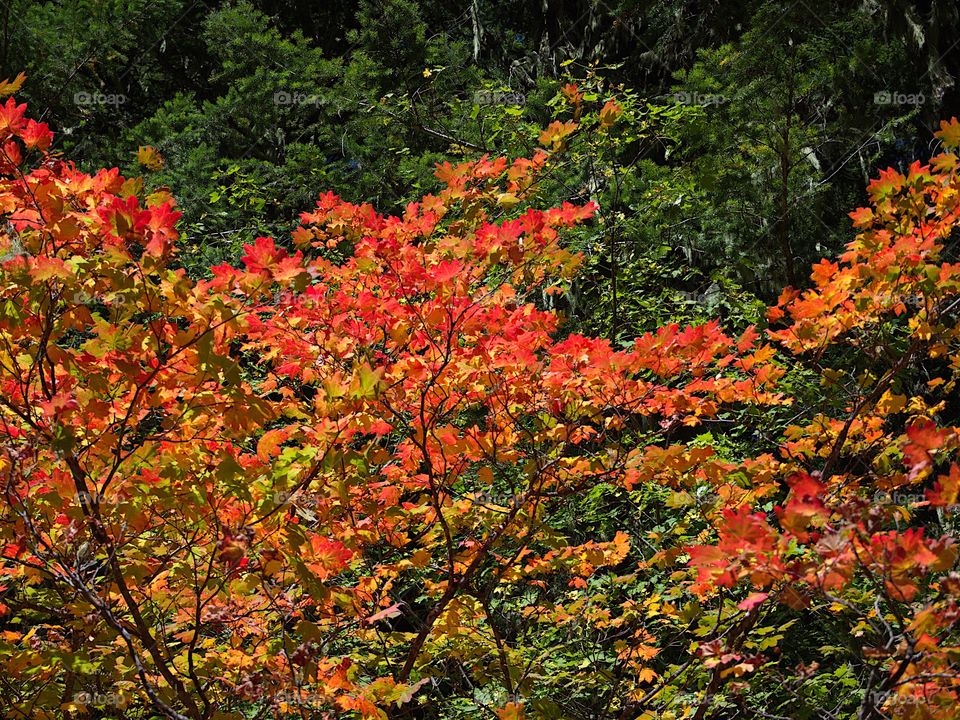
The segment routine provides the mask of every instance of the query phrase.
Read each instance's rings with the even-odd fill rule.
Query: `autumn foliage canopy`
[[[197,281],[177,267],[177,213],[172,197],[106,169],[89,176],[49,149],[53,135],[11,97],[0,109],[0,253],[0,651],[5,718],[164,717],[174,719],[468,717],[514,718],[726,718],[754,692],[796,708],[826,708],[864,718],[952,718],[960,691],[955,518],[960,483],[957,374],[960,369],[960,264],[949,262],[960,217],[960,123],[943,123],[944,153],[904,174],[886,170],[869,188],[871,206],[851,213],[859,234],[839,259],[814,266],[810,290],[785,291],[766,328],[664,327],[625,347],[567,332],[554,302],[581,261],[563,241],[596,210],[592,205],[536,209],[536,182],[577,122],[547,129],[542,150],[527,160],[482,159],[436,170],[443,189],[391,216],[324,194],[287,241],[259,237],[236,267],[222,264]],[[615,533],[568,520],[596,500],[610,509]],[[733,453],[724,432],[755,427],[754,456]],[[600,109],[597,133],[617,122],[618,106]]]

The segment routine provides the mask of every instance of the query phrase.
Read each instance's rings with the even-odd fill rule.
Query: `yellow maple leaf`
[[[934,135],[941,139],[945,147],[955,149],[960,147],[960,123],[955,115],[950,121],[941,121],[940,130]]]

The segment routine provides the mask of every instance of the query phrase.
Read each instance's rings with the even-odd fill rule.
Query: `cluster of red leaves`
[[[871,188],[876,209],[854,213],[862,232],[838,263],[817,266],[812,290],[782,302],[771,318],[791,322],[770,336],[795,353],[849,344],[865,352],[893,332],[908,350],[860,390],[843,415],[826,411],[806,426],[790,428],[780,453],[734,462],[709,447],[662,443],[664,435],[712,420],[731,408],[777,406],[790,402],[778,387],[788,362],[752,328],[735,338],[715,324],[664,327],[620,351],[603,339],[561,334],[560,317],[533,302],[572,276],[580,259],[562,246],[561,236],[592,216],[591,204],[510,213],[521,197],[530,200],[550,153],[511,163],[487,158],[437,169],[444,188],[392,217],[324,194],[286,245],[264,237],[247,246],[240,267],[217,266],[199,283],[175,268],[177,214],[172,199],[107,170],[90,176],[49,152],[50,134],[11,99],[0,113],[0,209],[5,214],[0,271],[0,530],[3,615],[35,623],[3,626],[0,649],[7,657],[11,717],[80,717],[88,710],[74,693],[105,681],[132,704],[172,718],[234,718],[255,705],[275,713],[382,718],[428,693],[446,658],[468,658],[480,678],[500,672],[500,718],[525,716],[511,668],[523,655],[498,633],[489,602],[510,599],[533,624],[579,622],[609,631],[626,679],[616,703],[623,717],[645,713],[673,678],[654,667],[661,643],[645,616],[679,617],[672,601],[588,603],[589,579],[637,557],[630,534],[576,541],[557,536],[548,509],[596,488],[670,487],[682,494],[708,484],[720,500],[703,514],[717,534],[686,545],[690,567],[674,573],[675,592],[705,604],[720,593],[743,591],[733,623],[702,639],[682,669],[699,668],[717,683],[763,671],[769,657],[742,647],[756,617],[778,603],[802,613],[826,599],[889,641],[878,668],[884,692],[934,697],[921,717],[948,717],[936,708],[955,699],[952,635],[957,617],[954,543],[913,526],[890,529],[891,508],[864,500],[867,492],[926,485],[926,505],[946,509],[958,499],[957,429],[936,422],[944,408],[927,395],[899,399],[893,383],[916,361],[949,358],[948,376],[927,384],[931,394],[952,392],[955,372],[957,268],[938,259],[957,217],[956,155],[947,154],[903,177],[889,173]],[[682,560],[680,547],[667,547],[637,565],[637,572]],[[569,603],[539,597],[559,578],[574,597]],[[548,128],[543,144],[561,146],[575,125]],[[770,514],[754,507],[784,493],[783,505]],[[620,114],[615,103],[603,109],[605,128]],[[889,418],[904,410],[911,415],[899,430]],[[869,472],[850,459],[865,455]]]
[[[960,429],[943,421],[955,416],[951,403],[960,364],[960,265],[942,260],[950,254],[960,214],[956,118],[938,132],[948,150],[925,166],[915,162],[904,175],[888,169],[868,187],[873,206],[850,213],[860,233],[837,262],[822,261],[812,269],[813,288],[801,293],[788,289],[768,315],[773,322],[788,321],[769,335],[791,351],[811,357],[828,387],[842,391],[849,403],[788,431],[777,470],[791,488],[774,513],[750,512],[748,505],[724,509],[715,517],[718,542],[687,548],[698,575],[693,590],[705,595],[742,585],[754,590],[741,608],[749,616],[776,601],[810,614],[826,603],[829,611],[847,618],[855,631],[875,645],[861,649],[867,666],[875,667],[876,678],[862,712],[907,718],[952,718],[960,689],[960,675],[956,668],[959,575],[956,571],[957,547],[953,535],[929,536],[951,524],[943,518],[956,509],[960,468],[953,458],[960,442]],[[870,370],[860,375],[830,368],[831,352],[841,364],[865,358]],[[913,385],[915,395],[898,394]]]
[[[627,535],[561,547],[543,518],[544,504],[603,483],[628,485],[628,442],[645,417],[658,416],[665,427],[713,418],[724,404],[781,402],[771,387],[780,374],[754,332],[732,339],[717,326],[666,329],[621,352],[602,340],[573,335],[558,340],[559,318],[529,301],[572,275],[579,261],[558,242],[562,233],[592,216],[594,207],[569,205],[505,216],[518,196],[532,193],[549,154],[514,162],[486,159],[437,169],[445,188],[391,218],[324,194],[286,247],[265,237],[246,247],[241,267],[219,266],[201,283],[174,269],[177,213],[165,192],[143,197],[141,184],[107,170],[90,177],[53,155],[40,155],[33,170],[21,170],[17,138],[26,150],[48,147],[13,103],[6,148],[10,167],[0,186],[0,204],[9,219],[3,241],[0,371],[4,501],[0,522],[9,614],[42,608],[43,637],[9,630],[11,670],[22,694],[10,706],[35,717],[85,712],[54,658],[81,650],[93,658],[89,675],[106,674],[129,698],[169,717],[204,718],[243,703],[266,703],[282,714],[306,698],[317,709],[379,718],[384,707],[408,702],[429,677],[428,662],[452,635],[485,648],[491,629],[478,596],[544,585],[544,575],[566,575],[575,589],[599,568],[619,565],[631,551]],[[414,631],[396,631],[382,648],[383,625],[403,615],[391,589],[412,581],[421,586],[427,606]],[[41,702],[25,671],[40,666],[61,692]]]

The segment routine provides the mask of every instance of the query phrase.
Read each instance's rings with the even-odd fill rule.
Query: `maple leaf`
[[[446,260],[431,268],[429,272],[432,279],[439,285],[447,283],[451,280],[461,275],[464,270],[462,263],[452,260]]]
[[[339,572],[345,568],[354,554],[341,542],[314,533],[310,538],[310,545],[314,562],[309,563],[309,567],[314,571],[321,580]]]
[[[557,121],[553,121],[549,126],[540,133],[539,140],[540,144],[550,148],[555,151],[560,150],[564,145],[566,140],[579,126],[576,122],[570,121],[565,122]]]
[[[950,507],[956,505],[960,491],[960,465],[953,463],[950,467],[949,473],[938,477],[933,488],[926,492],[926,496],[933,507]]]
[[[745,599],[738,603],[737,607],[741,610],[748,612],[752,611],[769,597],[769,593],[761,592],[752,592]]]
[[[26,121],[24,115],[27,108],[26,104],[22,104],[18,105],[13,97],[9,97],[4,105],[0,105],[0,135],[5,134],[18,134],[26,127]]]
[[[952,430],[938,428],[931,420],[924,419],[907,426],[905,434],[908,441],[904,446],[903,451],[905,462],[912,467],[912,474],[916,475],[932,464],[932,455],[944,446],[948,441],[953,440],[955,436]]]
[[[27,76],[24,72],[20,72],[14,80],[6,80],[0,81],[0,96],[12,95],[20,90],[26,80]]]
[[[583,99],[583,94],[579,89],[577,83],[566,83],[561,89],[561,93],[568,102],[574,105],[579,105]]]
[[[949,430],[938,428],[932,421],[924,419],[907,427],[906,431],[906,435],[912,445],[927,452],[941,448],[952,435]]]
[[[511,702],[495,710],[498,720],[525,720],[524,704]]]
[[[936,137],[941,139],[945,147],[953,149],[960,149],[960,123],[955,116],[948,121],[941,121],[940,126],[940,130],[934,133]]]
[[[808,474],[803,474],[793,478],[791,491],[785,509],[779,513],[781,525],[795,534],[805,538],[805,530],[811,525],[821,525],[827,517],[827,512],[821,500],[825,490],[824,486]]]
[[[263,462],[267,462],[278,454],[281,445],[287,438],[289,433],[284,429],[274,429],[266,432],[259,440],[257,446],[257,455]]]
[[[138,163],[151,171],[159,171],[164,166],[164,159],[154,147],[148,145],[139,147],[136,154]]]
[[[849,217],[853,220],[854,227],[859,228],[865,228],[871,226],[873,222],[874,216],[873,210],[870,208],[858,208],[858,209],[849,213]]]
[[[276,264],[287,256],[285,251],[277,248],[273,239],[268,237],[258,237],[253,244],[244,244],[245,255],[241,257],[241,261],[246,267],[248,272],[256,273],[261,272],[269,273]]]
[[[28,149],[34,149],[46,152],[53,140],[53,135],[46,123],[41,122],[37,122],[32,119],[28,119],[26,125],[21,134],[21,138]]]
[[[600,125],[601,129],[608,129],[616,122],[623,112],[621,106],[617,104],[614,100],[609,100],[600,111],[599,116]]]

